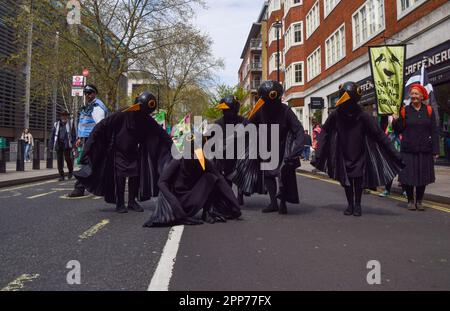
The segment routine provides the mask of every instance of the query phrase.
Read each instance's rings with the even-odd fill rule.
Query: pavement
[[[133,290],[146,291],[150,284],[166,284],[169,290],[397,290],[450,290],[450,206],[426,201],[426,212],[407,211],[405,199],[395,194],[388,199],[369,194],[363,197],[363,217],[344,216],[342,212],[346,207],[344,191],[334,182],[322,176],[299,172],[297,177],[301,200],[300,205],[288,205],[288,215],[264,214],[259,211],[269,203],[266,196],[246,197],[241,220],[195,226],[181,226],[170,228],[143,228],[142,224],[148,219],[155,206],[155,200],[143,202],[145,213],[116,214],[113,205],[106,204],[101,198],[90,195],[77,199],[68,199],[64,195],[72,190],[74,181],[60,182],[54,179],[0,189],[0,290],[20,290],[24,291],[47,290]],[[375,259],[380,264],[381,284],[369,286],[367,279],[369,271],[368,264]],[[68,284],[74,262],[80,266],[80,284]]]
[[[40,170],[33,170],[32,166],[32,162],[25,162],[25,171],[16,171],[16,162],[6,162],[6,173],[0,173],[0,187],[6,187],[33,182],[46,179],[58,177],[59,176],[57,168],[57,162],[55,159],[53,162],[53,169],[46,169],[46,161],[40,161]],[[65,170],[67,174],[67,167]]]

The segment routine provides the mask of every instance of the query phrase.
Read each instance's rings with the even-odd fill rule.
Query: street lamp
[[[282,27],[282,22],[277,18],[276,22],[273,25],[273,27],[275,27],[277,34],[277,81],[280,82],[280,42],[279,44],[280,36],[280,30]]]

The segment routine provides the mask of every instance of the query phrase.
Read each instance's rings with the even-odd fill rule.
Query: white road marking
[[[51,191],[49,192],[40,194],[28,197],[26,198],[29,199],[33,199],[45,196],[51,194],[58,192],[56,191]]]
[[[4,192],[9,191],[21,189],[38,186],[46,184],[53,183],[57,182],[57,180],[49,180],[51,181],[47,181],[38,183],[34,183],[21,186],[11,188],[1,189],[0,188],[0,192]]]
[[[93,197],[93,195],[91,194],[87,195],[85,195],[81,197],[68,197],[67,195],[63,195],[58,198],[62,198],[60,199],[74,200],[85,199]]]
[[[169,291],[169,285],[172,275],[177,253],[184,228],[184,226],[176,226],[172,227],[169,233],[167,241],[164,247],[163,252],[148,288],[148,291]]]
[[[104,227],[110,222],[109,219],[104,219],[99,223],[93,226],[87,230],[82,234],[79,237],[79,241],[86,239],[92,236],[98,232],[98,231]]]
[[[0,290],[1,291],[17,291],[23,288],[24,288],[24,283],[26,282],[30,282],[39,277],[39,274],[22,274],[22,275],[18,277],[18,278],[11,282],[5,287]]]
[[[13,190],[9,192],[11,193],[10,194],[6,194],[0,195],[0,199],[10,198],[12,197],[16,197],[21,195],[23,194],[17,191]]]

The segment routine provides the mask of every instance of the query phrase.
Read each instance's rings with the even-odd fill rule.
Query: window
[[[268,7],[269,17],[273,11],[280,10],[281,8],[281,0],[270,0]]]
[[[297,6],[302,5],[303,0],[285,0],[284,5],[284,12],[286,16],[287,14],[291,8]]]
[[[304,83],[304,69],[303,71],[304,66],[304,62],[295,62],[297,63],[292,63],[286,70],[285,83],[286,81],[286,89],[288,89],[292,87],[293,86],[303,85]]]
[[[368,0],[352,15],[353,39],[353,50],[359,47],[374,37],[379,33],[385,28],[384,11],[384,0]]]
[[[324,17],[327,17],[331,12],[337,5],[341,0],[324,0]]]
[[[321,73],[321,52],[320,45],[315,51],[308,56],[307,61],[307,78],[309,82]]]
[[[327,69],[345,57],[346,52],[345,49],[345,23],[340,28],[333,33],[325,42],[326,56],[325,54],[326,64]]]
[[[286,52],[293,46],[298,45],[303,43],[303,22],[299,22],[297,23],[291,24],[285,34],[285,52]]]
[[[397,0],[397,17],[398,21],[400,19],[414,10],[419,6],[427,1],[428,0]]]
[[[306,17],[306,37],[309,38],[312,34],[318,27],[320,23],[320,21],[319,0],[317,0],[315,4],[313,6],[308,13]]]
[[[269,74],[272,72],[277,70],[277,51],[270,56],[269,63]],[[281,50],[280,52],[280,72],[282,69],[283,60]]]
[[[279,32],[280,40],[282,35],[281,33],[281,29],[274,26],[275,22],[271,27],[269,31],[269,45],[274,41],[278,40],[277,39],[277,31]]]

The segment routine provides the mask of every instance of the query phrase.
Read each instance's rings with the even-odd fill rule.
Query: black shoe
[[[72,192],[67,195],[67,197],[72,197],[70,198],[78,197],[82,197],[84,196],[84,192],[82,192],[78,190],[73,190]]]
[[[278,207],[278,206],[271,204],[269,205],[261,211],[264,213],[268,213],[277,212],[279,210]]]
[[[286,213],[287,215],[287,208],[286,203],[282,201],[280,204],[279,211],[278,209],[279,214],[285,215]]]
[[[133,201],[128,203],[128,209],[132,210],[136,212],[144,212],[144,210],[134,199]]]
[[[65,177],[64,176],[60,176],[58,180],[60,181],[64,181],[65,179]]]
[[[127,209],[124,204],[120,204],[122,205],[117,205],[115,211],[118,213],[126,213],[128,212]]]
[[[238,195],[238,202],[240,206],[244,205],[244,194],[241,192],[239,192]]]
[[[361,209],[361,205],[360,204],[356,204],[353,212],[353,216],[357,216],[358,217],[362,215]]]
[[[73,173],[68,173],[68,178],[69,180],[72,179],[73,175]]]
[[[345,211],[344,210],[344,215],[348,216],[353,215],[354,207],[350,205],[349,205]]]

